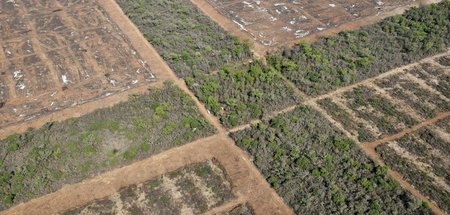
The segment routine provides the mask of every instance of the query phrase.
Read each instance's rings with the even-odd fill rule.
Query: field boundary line
[[[354,141],[358,148],[366,155],[372,160],[379,165],[386,165],[375,150],[375,148],[367,147],[365,143],[361,143],[356,137],[352,135],[343,127],[341,123],[338,122],[328,115],[327,112],[317,105],[318,104],[314,102],[310,104],[310,105],[329,121],[335,127],[342,132],[349,138]],[[412,185],[404,179],[400,173],[395,171],[388,167],[388,175],[394,180],[398,182],[402,188],[406,190],[415,196],[423,201],[428,203],[430,205],[430,209],[436,214],[445,214],[434,202],[424,195]],[[450,112],[449,113],[450,116]]]
[[[7,215],[34,214],[39,215],[54,214],[69,210],[86,204],[96,200],[105,198],[114,194],[123,187],[141,183],[191,164],[198,163],[213,159],[218,160],[232,186],[232,191],[237,198],[253,207],[258,214],[269,211],[273,214],[285,215],[294,213],[292,211],[276,193],[261,174],[252,168],[253,164],[248,156],[240,148],[233,144],[232,140],[227,135],[221,134],[217,134],[209,137],[202,138],[186,144],[166,150],[160,153],[122,167],[116,168],[92,177],[81,182],[73,184],[66,185],[55,192],[35,198],[27,202],[19,204],[8,209],[0,212],[0,215]]]
[[[450,47],[446,51],[435,55],[424,58],[416,62],[396,68],[386,72],[350,85],[341,87],[327,93],[304,100],[295,105],[290,106],[280,110],[267,114],[267,116],[262,118],[271,118],[294,109],[298,106],[304,105],[308,105],[310,104],[326,98],[330,98],[351,90],[360,86],[364,86],[364,85],[372,83],[374,81],[402,73],[410,74],[405,72],[406,70],[419,65],[429,60],[432,60],[450,54]],[[253,124],[256,124],[262,121],[259,119],[252,119],[250,123],[242,124],[228,129],[228,133],[233,132],[239,131],[249,127]],[[284,79],[288,79],[283,75],[281,75]],[[302,92],[301,90],[296,87],[298,91]]]
[[[245,171],[250,173],[258,179],[255,182],[267,187],[263,191],[270,195],[280,208],[278,209],[284,212],[282,214],[293,214],[292,210],[275,191],[265,179],[254,164],[250,160],[248,154],[238,147],[234,141],[228,136],[227,129],[221,124],[219,119],[207,110],[205,106],[195,95],[189,88],[186,83],[182,78],[179,78],[163,59],[152,45],[148,41],[133,22],[126,16],[116,1],[110,0],[99,0],[110,15],[119,19],[120,23],[125,22],[123,27],[134,29],[133,39],[140,44],[144,43],[149,50],[155,55],[156,59],[163,69],[163,72],[168,79],[173,81],[175,85],[190,96],[194,101],[201,115],[205,117],[208,122],[212,124],[217,131],[217,135],[223,138],[226,146],[229,147],[230,151],[234,150],[234,154],[239,154],[239,160],[246,162]],[[215,150],[219,154],[223,152]],[[261,204],[259,207],[264,208]],[[254,201],[259,201],[255,199]]]
[[[365,143],[362,144],[364,145],[371,148],[376,148],[377,146],[386,142],[392,141],[400,138],[421,129],[445,118],[450,117],[450,111],[446,112],[438,113],[436,117],[423,121],[409,128],[407,128],[395,134],[383,137],[383,138],[371,142]]]

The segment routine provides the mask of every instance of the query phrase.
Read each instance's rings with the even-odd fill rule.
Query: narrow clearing
[[[425,62],[431,61],[440,57],[446,56],[446,55],[450,54],[450,49],[446,52],[425,58],[417,62],[400,67],[381,74],[377,76],[370,78],[364,80],[344,87],[339,88],[335,90],[319,96],[308,98],[304,101],[297,105],[293,105],[286,108],[282,110],[276,111],[272,113],[267,114],[270,118],[278,115],[292,110],[299,105],[309,105],[323,99],[328,98],[334,98],[339,95],[363,85],[369,84],[377,80],[385,78],[389,76],[396,75],[401,73],[405,73],[405,71],[409,69],[413,68]],[[252,120],[252,121],[252,122],[234,127],[228,130],[231,132],[235,132],[249,127],[253,124],[256,124],[262,121],[258,119]],[[442,95],[435,90],[424,83],[421,83],[427,87],[420,85],[426,89],[430,88],[435,92]],[[410,73],[406,73],[408,75]]]

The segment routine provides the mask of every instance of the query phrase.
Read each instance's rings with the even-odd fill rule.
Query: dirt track
[[[216,158],[224,168],[233,186],[233,190],[238,198],[235,202],[236,205],[246,201],[254,208],[256,213],[261,214],[265,214],[270,211],[271,214],[294,214],[273,191],[270,186],[255,168],[247,156],[225,135],[216,135],[193,142],[180,147],[174,148],[152,157],[112,171],[99,175],[94,178],[72,185],[68,185],[56,192],[41,197],[19,205],[2,212],[0,214],[53,214],[82,205],[93,200],[104,198],[115,193],[120,188],[130,185],[144,182],[149,179],[177,169],[189,164],[200,162],[212,158]]]
[[[450,50],[447,52],[426,58],[414,63],[398,68],[392,70],[374,77],[336,90],[323,95],[308,99],[300,104],[299,105],[306,104],[311,106],[318,111],[330,122],[358,145],[364,153],[377,163],[384,166],[384,163],[376,152],[375,147],[383,143],[400,138],[403,136],[448,117],[450,117],[450,112],[441,113],[431,119],[424,121],[410,128],[405,129],[397,134],[386,136],[380,139],[370,143],[360,143],[357,137],[348,132],[340,123],[335,120],[324,110],[317,104],[317,101],[326,98],[334,97],[362,85],[370,85],[375,81],[389,76],[403,73],[408,69],[412,68],[422,63],[432,61],[432,60],[449,54]],[[424,201],[428,202],[432,210],[437,214],[444,214],[442,210],[437,207],[435,203],[431,202],[427,197],[422,194],[413,186],[404,180],[401,174],[393,170],[389,170],[389,174],[397,181],[399,182],[402,187],[410,192]],[[234,127],[229,130],[230,132],[234,132],[248,128],[253,124],[259,123],[262,120],[254,120],[250,123]],[[294,105],[281,110],[268,114],[269,117],[274,117],[280,114],[293,110],[298,105]]]
[[[271,118],[294,109],[296,107],[303,104],[308,105],[329,97],[333,97],[363,85],[370,84],[373,82],[387,77],[405,72],[405,70],[410,69],[417,66],[422,63],[432,61],[432,60],[440,57],[445,56],[450,54],[450,48],[446,52],[429,57],[421,60],[417,62],[400,67],[381,74],[377,76],[370,78],[364,80],[344,87],[339,88],[335,90],[322,95],[306,99],[298,105],[294,105],[287,107],[282,110],[277,111],[267,114],[269,118]],[[229,128],[229,132],[235,132],[249,127],[253,124],[259,123],[262,120],[255,119],[249,123],[242,125],[237,126],[230,129]],[[437,91],[431,88],[432,93]],[[430,89],[429,85],[426,89]],[[423,83],[420,84],[424,85]]]

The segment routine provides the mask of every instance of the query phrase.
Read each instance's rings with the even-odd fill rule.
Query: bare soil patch
[[[78,214],[95,214],[100,212],[104,213],[119,214],[198,214],[203,213],[211,209],[228,201],[234,197],[231,191],[231,186],[219,165],[211,160],[199,163],[193,164],[152,179],[143,183],[126,187],[106,199],[97,200],[81,207],[61,213],[65,215]]]
[[[342,31],[355,29],[365,25],[373,23],[386,17],[402,13],[407,9],[414,6],[439,2],[438,0],[424,1],[398,0],[392,1],[376,1],[372,0],[358,1],[354,0],[350,1],[335,1],[325,0],[315,1],[311,0],[305,1],[277,1],[273,0],[269,1],[246,1],[234,0],[230,1],[208,0],[191,0],[196,4],[208,15],[226,29],[231,31],[237,35],[253,39],[256,43],[254,50],[258,53],[266,51],[273,50],[278,47],[296,44],[299,40],[310,41],[316,40],[321,36],[332,35]],[[230,24],[234,24],[233,29]]]
[[[0,100],[2,104],[0,110],[0,128],[30,120],[68,108],[107,97],[130,89],[139,87],[155,81],[155,75],[145,59],[136,50],[128,38],[97,1],[84,2],[50,1],[2,1],[1,25],[4,26],[0,32],[1,36],[1,47]]]

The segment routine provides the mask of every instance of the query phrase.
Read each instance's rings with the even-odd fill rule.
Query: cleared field
[[[256,165],[278,193],[294,210],[298,214],[337,213],[394,214],[398,213],[407,214],[427,214],[432,212],[423,206],[421,202],[412,195],[402,190],[400,186],[387,175],[387,167],[378,166],[362,152],[358,150],[354,143],[337,130],[318,112],[307,106],[301,106],[292,111],[278,116],[269,120],[264,121],[245,130],[230,134],[241,148],[247,151],[253,158]]]
[[[179,89],[171,84],[167,84],[163,89],[153,89],[148,94],[131,96],[128,102],[121,103],[110,108],[98,110],[82,117],[68,120],[58,123],[49,123],[41,129],[31,130],[23,134],[16,134],[0,141],[0,173],[0,194],[2,198],[0,202],[0,209],[4,209],[18,203],[29,200],[34,197],[56,191],[66,184],[76,183],[104,171],[121,166],[193,140],[213,133],[214,130],[200,114],[193,100]]]
[[[300,89],[308,95],[319,95],[336,89],[383,73],[400,66],[409,64],[426,57],[445,51],[450,44],[450,19],[448,15],[450,11],[450,1],[444,1],[440,3],[408,10],[404,14],[387,18],[375,24],[363,27],[355,31],[342,32],[334,36],[323,38],[316,42],[311,44],[302,43],[291,48],[286,48],[278,53],[268,56],[268,62],[296,85]]]
[[[364,1],[350,0],[340,0],[336,1],[328,0],[313,0],[299,1],[277,0],[261,1],[253,0],[249,1],[233,0],[224,1],[216,0],[205,0],[223,15],[232,20],[238,28],[247,33],[254,40],[266,46],[280,46],[296,42],[300,39],[328,29],[332,29],[344,24],[353,22],[359,19],[370,17],[384,16],[394,10],[415,2],[410,0],[398,0],[380,1],[370,0]]]
[[[447,130],[450,118],[440,121],[433,125],[429,126],[396,140],[379,145],[376,149],[385,163],[391,168],[401,173],[407,181],[413,185],[445,211],[448,213],[450,210],[449,206],[450,202],[449,198],[450,192],[450,151],[449,147],[450,141],[450,134]],[[444,128],[439,126],[445,125]]]
[[[144,85],[155,80],[155,76],[149,67],[116,24],[96,1],[34,1],[0,1],[0,30],[0,128],[36,118],[40,116],[109,96]]]
[[[198,71],[208,73],[213,71],[228,63],[239,61],[251,57],[250,46],[248,43],[240,41],[238,37],[232,36],[211,20],[200,12],[189,0],[173,0],[169,1],[161,0],[116,0],[123,10],[140,30],[152,45],[157,49],[160,54],[168,63],[174,72],[180,77],[184,77]]]
[[[375,79],[368,83],[364,83],[357,87],[343,92],[336,95],[328,96],[318,102],[334,120],[341,123],[343,127],[362,142],[369,142],[390,135],[397,133],[420,122],[434,118],[443,113],[450,111],[450,100],[448,96],[449,77],[448,68],[443,65],[429,63],[450,56],[447,54],[405,69],[388,76]]]
[[[261,118],[271,112],[283,109],[290,105],[297,104],[301,99],[289,85],[287,85],[278,72],[272,68],[265,66],[260,60],[247,65],[237,66],[228,66],[221,68],[219,72],[214,74],[194,73],[194,77],[187,77],[186,82],[190,88],[194,91],[197,96],[205,105],[207,109],[220,118],[222,124],[228,127],[236,126],[244,123],[248,123],[251,119]]]
[[[67,211],[61,214],[67,215],[86,214],[198,214],[203,213],[228,201],[234,197],[231,188],[231,184],[228,182],[224,173],[220,166],[212,161],[207,161],[196,164],[192,164],[186,167],[168,173],[140,184],[129,186],[120,190],[115,194],[107,198],[90,203],[78,208]],[[246,208],[236,209],[240,211]]]

